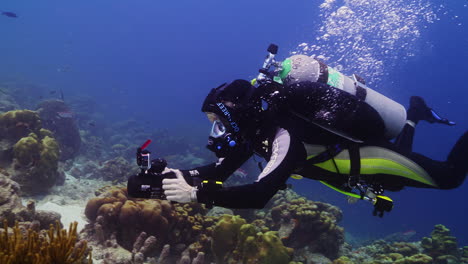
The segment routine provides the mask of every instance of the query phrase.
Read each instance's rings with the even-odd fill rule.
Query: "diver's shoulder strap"
[[[348,184],[350,187],[354,187],[359,181],[361,165],[360,148],[361,147],[357,144],[352,144],[348,147],[350,159],[350,172],[349,177]]]
[[[322,146],[310,145],[306,146],[306,150],[310,156],[307,160],[307,164],[316,164],[324,162],[334,158],[340,153],[347,148],[349,154],[350,164],[350,175],[359,176],[361,167],[360,145],[356,143],[351,143],[348,147],[344,147],[340,144],[333,145],[327,146]]]
[[[308,156],[310,153],[312,157],[308,158],[307,161],[308,164],[315,164],[324,162],[333,158],[339,153],[342,151],[341,145],[337,144],[336,145],[330,146],[326,146],[310,145],[306,146],[306,149],[308,153]]]

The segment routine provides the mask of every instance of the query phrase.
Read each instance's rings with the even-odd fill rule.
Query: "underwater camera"
[[[176,178],[176,175],[172,172],[162,174],[168,163],[163,159],[160,158],[151,160],[149,151],[144,149],[151,143],[151,140],[147,140],[142,146],[137,149],[136,156],[136,161],[141,170],[139,174],[130,176],[127,183],[127,189],[129,197],[138,198],[166,199],[162,186],[162,180],[165,178]]]

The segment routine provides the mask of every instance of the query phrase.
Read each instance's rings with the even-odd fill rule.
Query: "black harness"
[[[348,149],[350,158],[350,172],[348,178],[347,186],[349,189],[353,189],[357,186],[360,181],[360,177],[361,161],[360,152],[359,147],[361,146],[357,143],[351,143],[347,148],[343,148],[342,145],[338,144],[329,146],[327,146],[326,150],[320,153],[314,157],[307,160],[306,164],[310,165],[314,165],[320,163],[330,160],[332,160],[335,165],[338,174],[340,174],[338,167],[335,162],[334,158],[341,152],[345,149]],[[361,191],[361,196],[365,195]]]

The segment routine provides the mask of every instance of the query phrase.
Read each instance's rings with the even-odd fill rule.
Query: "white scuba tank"
[[[282,69],[279,73],[279,77],[286,86],[291,86],[298,83],[307,82],[314,82],[325,83],[333,87],[337,88],[353,95],[362,100],[372,107],[377,111],[384,122],[385,126],[385,137],[389,139],[396,137],[401,131],[406,122],[406,110],[402,105],[383,95],[367,87],[362,79],[356,75],[349,77],[315,59],[305,55],[293,55],[282,62]]]

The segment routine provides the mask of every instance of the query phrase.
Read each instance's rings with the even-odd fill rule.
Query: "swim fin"
[[[442,117],[438,114],[432,109],[427,106],[423,98],[416,96],[412,96],[410,99],[410,106],[407,112],[407,119],[412,121],[416,123],[422,120],[426,121],[430,123],[439,123],[451,126],[454,126],[456,123],[447,119]]]

